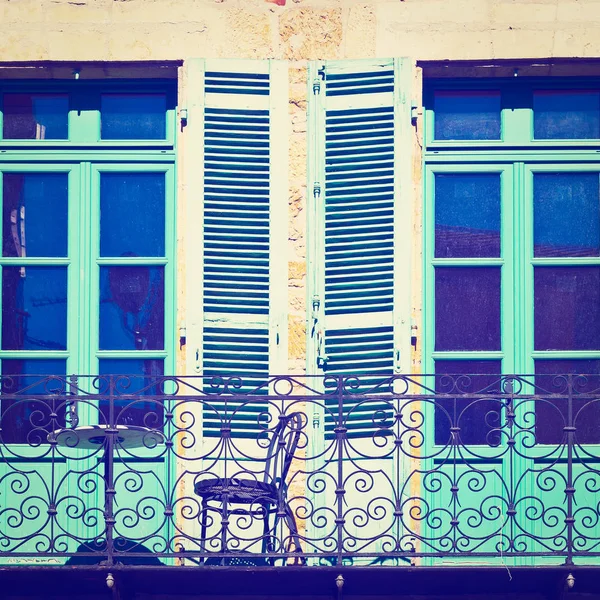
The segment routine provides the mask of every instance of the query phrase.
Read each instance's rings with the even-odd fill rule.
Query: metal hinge
[[[411,109],[411,122],[414,126],[415,125],[417,121],[422,115],[422,108],[418,106],[412,106]]]
[[[324,69],[322,68],[318,70],[317,75],[318,76],[313,79],[313,92],[315,95],[320,94],[321,90],[322,82],[323,81],[325,76]]]
[[[313,187],[313,194],[315,198],[319,198],[321,194],[321,186],[320,182],[314,182]]]

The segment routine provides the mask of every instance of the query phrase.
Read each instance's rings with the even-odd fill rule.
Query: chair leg
[[[288,548],[288,552],[291,551],[301,553],[302,549],[298,532],[297,526],[293,512],[290,506],[286,502],[286,509],[285,520],[290,533],[290,538]],[[303,565],[307,563],[305,557],[299,557],[294,560],[294,564],[299,564]],[[292,545],[295,547],[292,549]]]

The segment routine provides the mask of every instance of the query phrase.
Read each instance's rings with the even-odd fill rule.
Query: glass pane
[[[155,380],[163,376],[163,360],[125,359],[100,359],[99,364],[99,374],[103,376],[112,375],[116,376],[123,375],[114,380],[116,394],[139,395],[139,399],[130,399],[126,401],[115,400],[115,424],[120,425],[130,425],[143,426],[151,428],[162,428],[164,407],[162,402],[154,400],[145,400],[146,396],[161,394],[162,385],[153,385]],[[105,400],[100,400],[101,422],[109,423],[109,402]],[[108,386],[108,379],[100,382],[101,387]]]
[[[536,402],[536,441],[542,444],[555,444],[567,442],[567,435],[562,429],[568,425],[568,381],[564,376],[568,374],[579,374],[587,376],[574,377],[571,384],[573,392],[573,423],[576,428],[575,442],[579,444],[595,444],[600,443],[600,377],[600,360],[535,360],[536,385],[542,388],[538,393],[562,394],[564,398]]]
[[[500,267],[485,267],[477,268],[467,267],[443,268],[437,267],[435,273],[435,349],[439,351],[480,350],[501,350],[500,324],[500,289],[501,271]]]
[[[45,376],[54,375],[64,378],[66,373],[66,361],[57,359],[45,360],[22,360],[4,359],[2,363],[2,388],[0,394],[1,415],[0,430],[0,439],[5,443],[24,443],[33,444],[46,443],[48,433],[65,426],[65,417],[68,407],[64,394],[65,385],[63,380],[47,380]],[[42,398],[34,398],[30,396],[42,396],[56,393],[60,397],[49,401]],[[15,398],[7,399],[6,395],[23,395],[23,399]],[[57,415],[54,419],[49,416],[54,410]]]
[[[67,326],[67,267],[3,266],[2,271],[2,350],[66,350]]]
[[[499,140],[501,136],[501,96],[499,91],[468,91],[443,91],[437,90],[434,99],[435,121],[435,140]]]
[[[164,348],[164,267],[128,266],[100,267],[100,350],[155,350]]]
[[[100,229],[100,246],[101,256],[165,256],[165,173],[102,173],[100,184],[100,202],[101,206]]]
[[[435,415],[435,444],[451,444],[451,426],[460,428],[458,435],[461,444],[474,444],[496,446],[502,442],[500,433],[502,404],[501,400],[454,397],[437,399]],[[486,394],[498,392],[501,369],[501,361],[435,361],[436,381],[436,392],[446,394],[475,394],[479,392]]]
[[[534,178],[534,256],[538,257],[567,256],[571,257],[584,256],[598,256],[600,252],[600,209],[599,204],[600,178],[598,173],[535,173]]]
[[[534,308],[535,312],[534,325],[534,344],[536,350],[593,350],[600,349],[600,267],[535,267],[534,272]]]
[[[11,139],[64,140],[68,139],[68,123],[69,99],[67,95],[15,94],[4,94],[3,103],[3,139]]]
[[[3,257],[67,257],[68,203],[68,173],[33,173],[29,174],[3,173]]]
[[[576,90],[539,90],[534,92],[533,98],[534,116],[534,139],[596,139],[600,137],[600,92],[596,91]]]
[[[500,174],[435,174],[435,256],[441,258],[464,257],[500,257],[500,231],[501,179]]]
[[[158,140],[166,138],[166,96],[162,94],[107,94],[101,96],[101,138],[113,140],[130,140],[134,139],[147,140],[154,139]]]

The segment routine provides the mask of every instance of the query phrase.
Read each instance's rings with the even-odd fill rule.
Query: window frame
[[[167,376],[175,373],[176,357],[176,331],[177,295],[176,182],[177,156],[175,122],[177,89],[174,80],[149,81],[85,82],[83,94],[95,93],[99,102],[100,92],[163,91],[167,98],[167,140],[149,140],[95,141],[89,136],[92,117],[99,123],[99,113],[76,115],[72,105],[69,115],[70,140],[0,140],[0,183],[3,173],[69,172],[67,255],[59,258],[29,257],[0,257],[0,267],[14,265],[65,265],[68,271],[67,288],[67,350],[0,350],[0,359],[48,359],[57,358],[66,360],[66,374],[98,374],[100,359],[160,359],[163,363],[163,373]],[[122,257],[100,257],[100,176],[102,172],[141,173],[156,172],[165,173],[165,252],[163,257],[120,258]],[[100,267],[115,264],[131,264],[164,267],[164,348],[157,350],[100,350],[99,333]],[[81,93],[82,82],[4,82],[0,84],[0,91],[26,91],[44,93],[60,90]],[[91,410],[82,407],[79,424],[97,422]],[[80,379],[78,383],[93,392],[93,380]],[[15,444],[27,452],[28,444],[24,441]],[[74,275],[84,272],[83,279]],[[0,204],[3,189],[0,184]]]
[[[555,360],[600,359],[600,350],[534,350],[534,267],[539,266],[600,266],[600,257],[533,257],[533,175],[537,172],[567,173],[597,172],[600,178],[600,139],[588,140],[533,140],[533,105],[512,111],[506,108],[502,109],[502,140],[478,141],[433,141],[434,120],[433,95],[435,89],[457,90],[502,89],[514,93],[521,86],[521,99],[535,89],[579,90],[586,89],[600,90],[600,80],[596,78],[583,79],[575,78],[550,79],[541,77],[522,79],[429,79],[424,84],[425,143],[423,155],[424,171],[423,242],[423,305],[425,326],[423,356],[424,372],[435,373],[435,360],[475,360],[479,359],[502,360],[502,373],[535,373],[535,360]],[[435,212],[433,179],[435,173],[490,172],[504,168],[511,180],[501,186],[501,259],[435,259]],[[475,263],[480,261],[502,265],[501,308],[501,352],[435,351],[435,267]],[[533,453],[543,453],[546,446],[540,443]],[[530,139],[523,139],[523,125],[530,134]],[[478,452],[488,450],[483,446],[478,446]]]

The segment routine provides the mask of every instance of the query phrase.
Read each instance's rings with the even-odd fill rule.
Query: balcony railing
[[[0,563],[87,564],[285,565],[380,564],[473,564],[517,564],[527,557],[545,557],[549,563],[593,563],[600,555],[600,376],[512,376],[470,375],[358,376],[239,378],[101,376],[42,377],[19,375],[2,379],[0,449]]]

